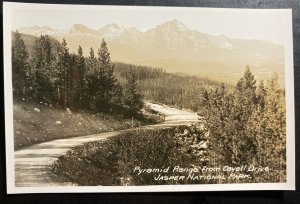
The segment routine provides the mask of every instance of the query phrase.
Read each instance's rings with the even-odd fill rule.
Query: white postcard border
[[[285,16],[286,20],[286,29],[285,58],[286,114],[286,120],[287,124],[286,128],[287,134],[286,138],[287,152],[287,183],[254,183],[232,184],[206,184],[184,185],[160,185],[138,186],[90,186],[44,187],[16,187],[14,174],[15,170],[14,165],[14,152],[13,129],[13,107],[11,74],[11,28],[12,10],[15,9],[72,9],[76,8],[82,10],[99,9],[99,7],[107,9],[116,9],[125,10],[140,9],[181,10],[219,10],[231,12],[238,9],[218,8],[202,8],[180,7],[129,6],[70,5],[40,4],[21,3],[3,2],[3,19],[4,71],[4,77],[5,117],[5,135],[6,157],[6,168],[7,194],[36,193],[89,193],[96,192],[100,193],[109,192],[165,192],[188,191],[231,191],[254,190],[295,190],[295,130],[294,95],[293,45],[292,30],[292,9],[243,9],[243,11],[252,12],[276,12]]]

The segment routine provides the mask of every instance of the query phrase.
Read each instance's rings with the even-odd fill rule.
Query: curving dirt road
[[[15,187],[42,187],[75,185],[73,184],[62,181],[52,175],[49,164],[55,161],[59,156],[64,154],[72,148],[78,145],[82,145],[84,143],[101,140],[116,136],[125,131],[130,129],[117,131],[85,136],[73,137],[55,140],[31,146],[21,150],[15,151]],[[190,124],[196,122],[198,119],[198,114],[165,106],[151,103],[146,103],[150,108],[165,116],[165,122],[159,124],[144,126],[140,128],[147,129],[151,129],[175,126],[183,124]]]

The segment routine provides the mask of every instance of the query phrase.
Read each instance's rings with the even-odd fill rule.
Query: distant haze
[[[188,28],[181,22],[175,19],[150,29],[145,32],[140,31],[135,28],[125,28],[117,24],[109,24],[96,30],[87,27],[81,24],[75,24],[71,27],[62,31],[46,26],[41,27],[37,26],[23,28],[19,29],[20,33],[32,35],[37,37],[46,34],[51,36],[60,41],[65,37],[71,52],[77,52],[78,46],[81,45],[85,56],[89,56],[89,50],[92,46],[96,52],[100,45],[101,40],[104,39],[108,42],[108,46],[113,61],[116,61],[140,65],[145,65],[164,68],[169,72],[181,72],[200,76],[231,83],[235,83],[241,75],[246,65],[249,64],[257,77],[257,79],[268,79],[274,71],[280,75],[280,80],[283,84],[284,70],[284,51],[283,46],[257,40],[250,40],[232,39],[225,36],[214,36],[199,32]]]
[[[178,8],[164,7],[158,7],[154,9],[151,7],[119,7],[97,7],[99,6],[85,7],[79,6],[70,8],[66,7],[58,9],[57,6],[48,5],[40,9],[33,9],[15,10],[13,13],[12,26],[14,30],[24,27],[39,26],[48,26],[57,29],[64,29],[75,24],[83,24],[88,27],[94,29],[98,29],[106,24],[115,23],[128,28],[133,26],[142,32],[170,20],[177,19],[183,23],[189,28],[212,35],[225,35],[231,38],[252,39],[258,39],[284,45],[284,31],[283,27],[286,19],[282,18],[279,12],[275,12],[271,10],[256,10],[234,9],[227,10],[207,9]]]
[[[246,65],[250,65],[257,80],[265,80],[271,77],[273,72],[277,72],[282,86],[284,86],[284,48],[286,32],[284,23],[286,20],[280,11],[268,10],[239,10],[235,9],[225,10],[210,9],[172,8],[161,7],[153,9],[153,7],[87,7],[72,9],[65,7],[59,7],[60,9],[51,6],[46,9],[36,9],[16,10],[13,15],[12,28],[22,33],[38,37],[42,34],[47,34],[60,41],[65,37],[71,52],[77,52],[78,46],[82,46],[85,56],[89,55],[89,50],[92,46],[96,53],[103,38],[108,42],[108,46],[113,61],[164,68],[169,72],[182,72],[188,74],[196,75],[230,83],[236,83],[241,76]]]

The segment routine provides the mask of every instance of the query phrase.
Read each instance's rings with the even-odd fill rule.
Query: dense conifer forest
[[[106,42],[103,40],[97,50],[91,49],[88,57],[84,57],[81,46],[78,46],[78,53],[69,53],[67,43],[64,39],[61,44],[48,36],[40,36],[35,42],[32,48],[31,52],[28,51],[20,34],[15,32],[12,47],[12,70],[13,94],[15,100],[29,100],[37,102],[44,102],[58,106],[76,109],[91,109],[96,111],[109,112],[117,112],[127,114],[136,114],[141,108],[143,103],[141,95],[137,91],[137,85],[135,73],[130,71],[124,80],[122,87],[114,74],[114,66],[110,59],[110,54],[107,48]]]

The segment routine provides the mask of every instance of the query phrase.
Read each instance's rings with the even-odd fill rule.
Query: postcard
[[[273,190],[295,190],[295,137],[292,17],[291,9],[242,9],[128,6],[74,5],[15,3],[4,2],[4,69],[7,190],[9,194],[26,193],[145,192],[208,191]]]

